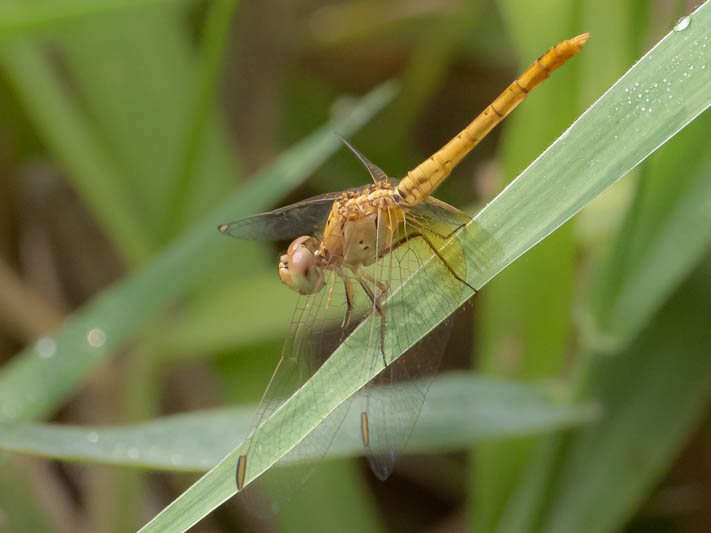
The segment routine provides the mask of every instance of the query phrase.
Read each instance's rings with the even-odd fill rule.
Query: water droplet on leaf
[[[46,337],[42,337],[36,341],[35,346],[35,351],[39,357],[45,358],[49,358],[55,355],[56,351],[56,342],[52,338]]]
[[[690,16],[686,16],[679,19],[679,20],[676,24],[673,29],[678,32],[686,30],[689,26],[691,22],[691,18]]]

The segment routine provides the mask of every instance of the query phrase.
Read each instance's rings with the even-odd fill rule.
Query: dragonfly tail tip
[[[589,31],[584,33],[577,36],[570,40],[579,48],[582,48],[587,42],[589,39],[590,35]]]

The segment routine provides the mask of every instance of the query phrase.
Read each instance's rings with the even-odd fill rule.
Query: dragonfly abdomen
[[[586,33],[557,44],[535,61],[503,92],[478,116],[463,130],[432,156],[410,171],[400,182],[397,189],[405,205],[412,206],[423,202],[444,180],[467,153],[472,149],[525,98],[529,93],[555,70],[580,51],[589,38],[590,34]]]

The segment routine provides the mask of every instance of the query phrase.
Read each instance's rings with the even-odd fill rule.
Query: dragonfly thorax
[[[399,206],[395,188],[386,182],[382,182],[369,187],[359,194],[349,191],[333,202],[323,233],[323,240],[307,236],[300,236],[292,242],[287,251],[280,259],[279,272],[282,281],[294,290],[303,295],[314,294],[321,290],[324,284],[325,270],[356,269],[362,266],[369,266],[388,253],[399,234],[399,225],[404,219],[405,209]]]
[[[356,269],[361,266],[368,266],[374,263],[387,252],[397,234],[398,225],[404,218],[404,211],[398,204],[399,197],[395,194],[395,188],[387,182],[379,182],[367,188],[359,194],[351,196],[345,196],[334,201],[325,226],[319,253],[327,262],[327,268],[344,268]]]

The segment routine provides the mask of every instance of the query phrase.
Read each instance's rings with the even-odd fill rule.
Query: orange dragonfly
[[[434,313],[437,307],[453,312],[464,291],[477,292],[466,280],[466,264],[456,233],[471,220],[468,215],[430,196],[462,158],[527,96],[529,92],[583,48],[590,34],[586,33],[555,45],[536,61],[459,134],[400,180],[394,180],[344,140],[368,171],[374,183],[342,192],[325,194],[286,207],[219,226],[221,232],[240,239],[293,240],[279,263],[279,277],[300,296],[280,361],[261,400],[248,437],[302,385],[311,377],[330,354],[330,348],[347,338],[357,325],[370,316],[370,339],[363,351],[363,372],[376,376],[364,389],[364,406],[360,416],[360,434],[373,472],[383,480],[393,471],[396,454],[405,447],[422,407],[431,380],[438,369],[448,329],[438,328],[418,342],[422,333],[397,328],[404,313]],[[305,440],[310,458],[324,456],[347,409],[341,409],[341,415],[325,420],[334,430],[318,432],[326,437]],[[238,460],[236,478],[238,491],[243,489],[252,457],[260,451],[250,440]],[[398,395],[378,394],[378,385],[398,384]],[[412,305],[413,292],[428,295],[416,310]],[[414,277],[415,272],[424,270],[425,276]],[[337,300],[345,302],[339,310]]]

